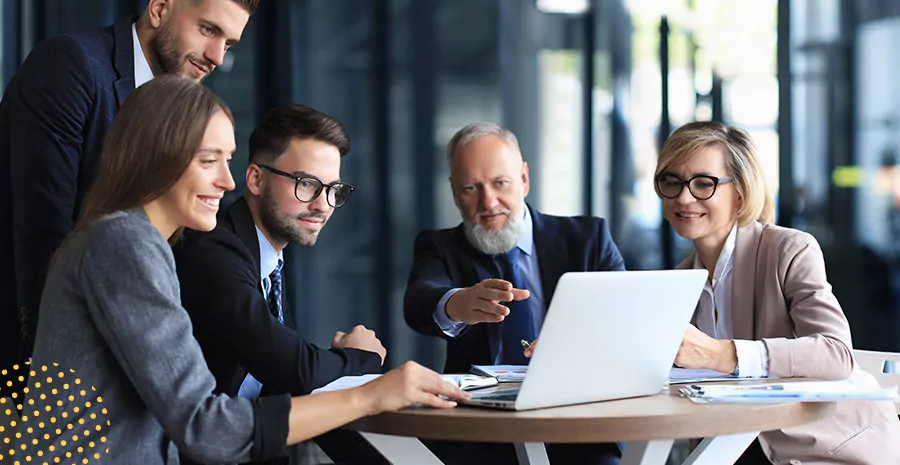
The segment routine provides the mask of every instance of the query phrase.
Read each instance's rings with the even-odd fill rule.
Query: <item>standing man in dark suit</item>
[[[530,187],[529,168],[522,158],[515,134],[493,123],[473,123],[459,130],[447,144],[451,190],[463,221],[456,228],[421,232],[415,240],[414,259],[404,300],[404,313],[407,324],[418,332],[443,338],[448,341],[445,373],[468,372],[471,364],[527,364],[520,340],[532,341],[537,337],[560,276],[567,271],[599,271],[624,270],[624,263],[603,219],[590,217],[559,217],[542,214],[524,202]],[[563,463],[618,463],[618,449],[611,445],[554,445],[547,449],[552,461]],[[470,464],[479,457],[492,456],[495,461],[505,457],[514,463],[515,455],[511,446],[503,448],[474,444],[465,448],[447,447],[435,442],[429,446],[448,462],[463,461]],[[454,453],[464,449],[466,454],[461,457]]]
[[[249,398],[279,394],[304,395],[342,376],[380,372],[386,351],[373,332],[359,325],[348,333],[336,332],[329,349],[323,349],[305,341],[298,332],[291,314],[287,309],[283,284],[283,250],[290,244],[311,248],[333,212],[349,200],[353,187],[340,180],[341,159],[350,151],[350,142],[342,122],[306,106],[286,105],[271,110],[253,131],[250,141],[250,163],[246,172],[247,193],[219,215],[217,228],[209,233],[188,232],[184,242],[175,246],[176,266],[180,281],[183,305],[191,316],[194,334],[217,381],[216,392]],[[334,459],[335,449],[319,442]],[[345,438],[342,448],[355,438]]]
[[[0,107],[0,366],[9,366],[30,356],[37,323],[37,311],[50,258],[72,228],[97,168],[103,140],[119,107],[135,88],[161,74],[176,74],[199,82],[222,63],[226,50],[238,42],[250,16],[256,9],[259,0],[150,0],[146,11],[139,17],[126,18],[109,27],[91,33],[69,34],[51,38],[36,46],[6,89]]]

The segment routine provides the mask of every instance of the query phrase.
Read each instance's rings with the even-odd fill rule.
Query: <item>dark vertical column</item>
[[[710,92],[712,111],[712,121],[724,123],[723,87],[723,82],[722,78],[715,74],[713,74],[712,84]]]
[[[611,207],[609,220],[614,238],[625,231],[626,215],[623,197],[634,185],[634,170],[629,145],[628,121],[625,116],[632,60],[631,47],[632,32],[628,12],[619,0],[602,2],[605,7],[601,13],[610,15],[610,19],[603,23],[608,26],[611,36],[611,43],[613,91],[613,110],[611,115],[612,141],[610,192]]]
[[[257,110],[257,120],[261,120],[268,110],[282,103],[286,103],[292,100],[292,67],[285,65],[295,60],[291,55],[291,44],[283,38],[290,37],[290,22],[291,16],[287,2],[267,2],[263,1],[251,20],[256,23],[254,28],[257,35],[255,51],[256,57],[256,93],[258,101]]]
[[[395,246],[391,232],[391,221],[393,217],[391,205],[391,190],[387,187],[393,183],[390,167],[390,90],[391,86],[390,65],[390,7],[389,0],[377,0],[374,5],[375,29],[373,40],[373,55],[374,59],[373,74],[373,151],[376,158],[376,179],[383,181],[382,188],[376,189],[378,211],[374,217],[385,219],[378,224],[377,232],[381,246],[374,249],[376,263],[380,264],[380,272],[376,274],[376,284],[375,288],[377,303],[376,322],[380,336],[386,345],[393,340],[391,313],[392,265]]]
[[[583,175],[583,214],[588,215],[593,215],[593,199],[594,147],[593,139],[594,133],[593,108],[594,104],[593,93],[595,76],[594,75],[594,61],[596,41],[595,34],[596,28],[595,21],[597,6],[597,0],[592,0],[590,7],[584,14],[582,19],[584,32],[582,54],[582,87],[583,161],[582,165]]]
[[[516,134],[524,160],[529,164],[532,177],[537,176],[540,171],[540,105],[538,95],[539,85],[538,44],[536,39],[539,35],[540,15],[533,1],[518,1],[496,0],[498,11],[498,38],[499,84],[502,124]],[[529,197],[534,204],[540,199],[541,186],[539,182],[531,182]]]
[[[21,0],[5,0],[2,4],[2,37],[2,51],[3,55],[2,68],[0,71],[0,78],[2,82],[0,86],[0,90],[5,89],[7,84],[18,69],[23,59],[21,45],[21,40],[23,31],[21,25],[22,12],[21,5]]]
[[[793,133],[792,116],[792,96],[791,47],[791,11],[790,4],[792,0],[778,0],[777,21],[777,72],[779,84],[779,115],[777,125],[779,140],[779,191],[777,208],[779,224],[789,227],[793,224],[795,213],[795,192],[792,156],[792,137]]]
[[[415,162],[414,198],[416,223],[419,230],[436,227],[436,193],[435,186],[437,169],[435,163],[443,158],[438,155],[435,145],[436,121],[437,76],[438,50],[435,19],[436,13],[436,0],[416,0],[410,3],[411,59],[410,75],[412,80],[413,122],[413,151]],[[422,336],[417,338],[417,358],[421,360],[432,360],[436,358],[434,339]]]
[[[669,46],[668,42],[669,30],[667,17],[663,16],[660,21],[659,34],[659,49],[661,97],[661,108],[660,123],[658,135],[658,149],[661,149],[671,130],[671,125],[669,111]],[[674,247],[672,230],[669,224],[664,220],[661,225],[660,235],[662,256],[662,265],[665,270],[675,267],[673,252]]]

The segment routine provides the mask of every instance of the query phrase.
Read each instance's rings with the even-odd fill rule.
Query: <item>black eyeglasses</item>
[[[658,191],[663,197],[670,199],[674,199],[680,196],[686,184],[691,195],[697,199],[702,201],[710,199],[715,193],[718,185],[733,182],[733,177],[718,177],[707,175],[697,175],[685,181],[678,177],[670,174],[662,174],[656,177],[656,183]]]
[[[326,184],[314,177],[306,176],[300,177],[277,169],[267,165],[259,164],[257,165],[275,174],[295,180],[294,194],[298,201],[305,203],[312,202],[318,198],[324,188],[326,192],[326,200],[329,205],[335,208],[338,208],[346,204],[354,188],[351,184],[339,183]]]

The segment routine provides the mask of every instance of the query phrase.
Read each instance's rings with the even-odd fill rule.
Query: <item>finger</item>
[[[468,392],[464,391],[454,384],[446,381],[446,380],[435,373],[431,372],[428,380],[425,381],[425,391],[435,395],[442,395],[454,400],[467,400],[472,397]]]
[[[514,289],[512,290],[513,298],[515,301],[519,301],[524,300],[530,297],[530,291],[525,289]]]
[[[419,396],[415,400],[415,402],[432,407],[444,409],[449,408],[454,408],[457,406],[457,402],[450,400],[444,399],[435,395],[424,392],[421,392]]]
[[[476,290],[475,295],[479,299],[498,302],[508,302],[514,300],[515,297],[512,291],[506,290],[502,290],[494,288],[481,288]]]
[[[529,358],[533,355],[537,345],[537,339],[535,339],[535,340],[531,342],[529,346],[524,352],[525,358]]]
[[[361,325],[357,325],[350,331],[353,332],[366,331],[367,329],[365,326]]]
[[[509,281],[498,279],[491,278],[481,281],[481,285],[486,288],[497,289],[503,291],[510,291],[513,289],[513,285]]]
[[[476,303],[475,310],[483,312],[483,313],[497,315],[505,317],[509,315],[510,311],[508,307],[489,301],[482,300]]]
[[[334,340],[336,341],[342,339],[346,336],[346,333],[345,333],[341,331],[337,331],[333,339]]]
[[[502,322],[505,318],[505,316],[482,312],[480,310],[476,310],[475,314],[475,318],[477,323],[497,323]]]

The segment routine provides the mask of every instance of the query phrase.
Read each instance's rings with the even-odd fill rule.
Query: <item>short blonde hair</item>
[[[686,163],[688,159],[702,149],[717,146],[721,148],[724,156],[726,169],[733,178],[734,187],[741,196],[743,203],[737,214],[737,226],[745,226],[755,221],[770,223],[774,223],[774,199],[764,178],[757,154],[757,150],[748,133],[741,129],[714,122],[691,122],[677,129],[665,142],[659,156],[655,176],[670,172],[675,168]],[[655,182],[656,195],[661,195]]]

